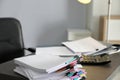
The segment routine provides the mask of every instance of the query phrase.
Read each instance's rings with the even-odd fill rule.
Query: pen
[[[73,57],[77,55],[80,57],[81,57],[81,54],[60,54],[57,56],[64,57]]]

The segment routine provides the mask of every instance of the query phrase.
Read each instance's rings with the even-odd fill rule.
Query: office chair
[[[29,48],[28,49],[24,48],[23,36],[22,33],[21,25],[19,21],[20,20],[18,20],[14,18],[0,18],[0,63],[2,63],[13,59],[19,57],[24,56],[25,52],[25,50],[28,50],[34,53],[35,53],[35,49]]]

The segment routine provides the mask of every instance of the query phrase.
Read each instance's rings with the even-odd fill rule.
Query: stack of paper
[[[65,76],[65,73],[68,71],[65,71],[57,73],[53,72],[55,73],[48,74],[37,71],[31,70],[31,69],[20,66],[19,66],[15,68],[14,71],[26,77],[30,80],[71,80],[69,78]]]
[[[15,67],[14,71],[24,76],[29,78],[31,80],[57,80],[55,79],[63,80],[65,77],[65,80],[69,80],[69,78],[64,76],[66,75],[65,74],[67,70],[67,68],[64,70],[66,71],[59,72],[55,72],[62,68],[64,68],[68,66],[73,62],[76,61],[79,57],[80,56],[68,57],[61,57],[57,55],[53,55],[51,54],[46,52],[45,54],[45,50],[46,51],[45,49],[43,53],[43,51],[41,48],[42,53],[40,53],[38,50],[39,54],[38,52],[36,55],[27,56],[19,58],[14,59],[15,64],[17,64],[16,69]],[[54,47],[55,50],[57,48],[58,50],[56,52],[59,50],[60,51],[66,48]],[[68,50],[68,54],[70,54],[69,52]],[[45,48],[48,49],[50,48]]]
[[[86,37],[88,38],[85,38],[78,40],[65,42],[61,43],[64,45],[68,48],[75,53],[93,53],[104,49],[108,47],[104,45],[99,42],[91,37]]]
[[[68,65],[73,61],[77,59],[73,57],[72,58],[68,57],[67,58],[51,55],[31,55],[33,56],[29,56],[18,58],[17,58],[14,60],[15,64],[25,67],[38,71],[42,72],[51,73],[56,71]]]

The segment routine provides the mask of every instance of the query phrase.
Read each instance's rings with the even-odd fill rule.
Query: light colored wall
[[[69,28],[73,28],[82,29],[86,28],[86,6],[82,5],[75,0],[0,0],[0,17],[14,17],[20,20],[22,25],[23,32],[25,45],[26,47],[30,46],[34,47],[35,46],[40,46],[53,45],[57,45],[61,43],[62,42],[67,40],[67,29]]]
[[[99,35],[98,37],[99,33],[99,17],[102,15],[107,15],[108,4],[108,0],[93,0],[91,4],[92,6],[88,9],[90,9],[89,12],[90,14],[91,12],[91,16],[92,17],[88,18],[89,22],[89,25],[88,26],[91,31],[93,34],[94,38],[98,39]],[[111,6],[111,15],[120,15],[120,0],[110,0],[112,1]]]

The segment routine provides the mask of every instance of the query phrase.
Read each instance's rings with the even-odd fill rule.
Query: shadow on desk
[[[15,77],[8,75],[4,74],[0,74],[0,80],[27,80],[23,78],[18,77],[20,78],[17,77]]]
[[[14,72],[13,70],[15,67],[15,65],[13,61],[8,61],[8,62],[1,64],[0,65],[0,80],[28,80],[28,79]]]

